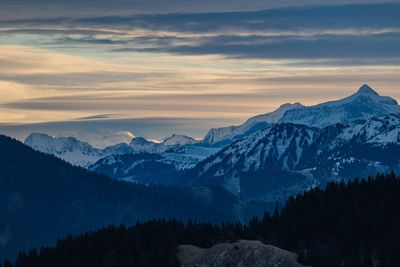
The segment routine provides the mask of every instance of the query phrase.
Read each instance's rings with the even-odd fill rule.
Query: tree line
[[[61,267],[122,266],[152,267],[159,266],[180,266],[176,257],[179,244],[190,244],[206,248],[222,242],[228,242],[240,239],[256,239],[279,247],[297,253],[302,264],[314,266],[400,266],[400,181],[393,173],[366,179],[357,179],[347,182],[330,182],[324,190],[316,188],[294,197],[290,197],[282,208],[277,207],[273,213],[266,213],[260,218],[254,218],[246,224],[236,223],[226,223],[216,224],[191,221],[184,223],[176,219],[166,220],[161,219],[138,223],[131,227],[121,226],[110,226],[101,230],[89,232],[75,237],[71,235],[60,241],[53,247],[46,247],[21,253],[15,262],[4,262],[0,267],[18,267],[33,266],[48,267],[57,266]]]

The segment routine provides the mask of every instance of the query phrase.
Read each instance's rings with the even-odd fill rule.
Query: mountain
[[[110,155],[103,158],[88,167],[89,170],[106,175],[115,179],[129,182],[147,184],[178,185],[176,178],[179,177],[184,170],[192,168],[202,160],[211,155],[216,153],[219,149],[214,147],[206,147],[198,144],[189,145],[174,147],[162,153],[149,153],[145,152],[133,153],[129,153],[117,155]]]
[[[38,151],[56,156],[74,165],[85,167],[97,161],[103,157],[112,154],[116,154],[133,153],[134,151],[131,147],[126,144],[120,144],[100,149],[95,148],[89,144],[81,141],[73,137],[54,137],[41,133],[31,133],[25,140],[25,144]]]
[[[33,133],[25,139],[25,144],[33,148],[38,151],[53,155],[66,161],[74,165],[84,167],[99,173],[104,174],[116,179],[131,182],[165,184],[172,184],[172,174],[176,177],[180,170],[190,168],[208,156],[215,153],[219,149],[213,147],[203,146],[194,139],[187,136],[175,134],[165,139],[160,143],[149,141],[142,137],[137,137],[133,138],[130,145],[123,143],[99,149],[92,146],[73,137],[53,137],[46,134],[37,133]]]
[[[261,197],[273,201],[325,183],[329,179],[349,178],[353,176],[374,174],[378,171],[385,171],[398,167],[387,161],[389,157],[384,157],[384,164],[379,164],[380,160],[369,155],[365,157],[361,154],[354,157],[345,151],[351,148],[352,153],[356,154],[356,148],[367,155],[369,151],[377,153],[377,146],[383,151],[389,151],[397,141],[399,130],[398,115],[384,115],[397,111],[399,106],[395,100],[388,97],[381,96],[365,84],[353,95],[344,99],[320,104],[316,106],[306,107],[298,103],[284,105],[274,112],[254,117],[239,126],[211,130],[201,143],[189,137],[174,135],[160,143],[151,142],[143,138],[134,138],[130,144],[135,150],[159,154],[159,156],[141,158],[141,156],[111,156],[92,165],[90,169],[121,180],[146,183],[151,182],[166,184],[173,182],[173,176],[188,173],[193,176],[187,178],[190,184],[204,184],[216,186],[222,186],[238,196],[249,198]],[[268,169],[269,179],[257,179],[254,177],[264,176]],[[220,157],[230,159],[219,164]],[[165,175],[166,170],[168,179],[160,179],[161,174]],[[227,146],[220,154],[215,154]],[[340,153],[340,157],[336,157],[334,153]],[[238,144],[229,145],[237,140]],[[265,195],[266,187],[270,192]],[[356,143],[352,138],[358,138]],[[150,171],[149,166],[155,168]]]
[[[129,145],[137,152],[156,154],[160,155],[163,159],[164,162],[168,162],[168,164],[173,164],[178,170],[191,168],[199,162],[209,156],[217,152],[221,148],[205,145],[191,137],[174,134],[159,143],[147,140],[142,137],[135,137]],[[100,161],[96,165],[102,164]]]
[[[157,153],[162,153],[170,149],[190,145],[197,143],[197,141],[191,137],[186,136],[182,135],[173,134],[173,135],[165,139],[159,143],[148,140],[142,137],[136,137],[132,139],[130,145],[134,150],[138,152]]]
[[[87,128],[75,133],[75,137],[80,140],[88,143],[97,148],[104,148],[115,145],[120,144],[129,144],[134,137],[134,136],[131,132],[127,131],[108,132],[104,132],[96,128]]]
[[[227,144],[232,142],[261,129],[265,129],[269,125],[277,122],[281,119],[285,112],[292,109],[296,109],[304,107],[301,103],[296,103],[292,104],[288,103],[281,106],[276,110],[270,113],[260,115],[253,117],[249,119],[244,123],[238,126],[234,126],[218,128],[214,128],[210,130],[204,138],[203,142],[207,144],[212,144],[217,146]]]
[[[168,160],[174,162],[174,163],[178,169],[189,169],[195,166],[196,164],[219,151],[222,147],[216,147],[204,145],[203,143],[195,143],[197,144],[174,147],[169,149],[162,154],[163,157]]]
[[[357,119],[367,119],[374,116],[377,116],[400,112],[400,107],[395,99],[385,96],[381,96],[375,91],[367,85],[365,83],[355,94],[340,100],[328,102],[309,107],[305,107],[300,109],[290,110],[285,113],[279,121],[282,122],[286,122],[309,125],[310,126],[323,127],[337,123],[348,124]]]
[[[263,129],[274,123],[292,123],[318,127],[322,128],[326,126],[338,123],[348,124],[357,119],[367,119],[371,117],[400,112],[400,107],[395,99],[385,96],[381,96],[366,84],[359,88],[357,92],[350,96],[340,100],[323,103],[313,106],[304,106],[299,103],[283,105],[274,112],[256,116],[250,119],[243,124],[238,126],[233,126],[215,129],[210,130],[203,140],[204,143],[215,145],[225,145]]]
[[[89,166],[89,170],[106,175],[115,179],[129,182],[145,184],[157,184],[170,185],[174,183],[180,172],[180,171],[177,167],[178,163],[167,159],[159,154],[153,154],[142,152],[143,153],[116,155],[111,155],[101,159],[93,165]]]
[[[242,139],[226,147],[214,155],[201,162],[183,176],[182,181],[194,185],[206,185],[221,186],[237,196],[248,199],[262,199],[270,201],[283,201],[289,196],[318,186],[322,186],[331,180],[350,179],[357,176],[365,177],[380,172],[387,172],[393,170],[400,173],[400,114],[383,115],[365,120],[357,120],[349,125],[339,124],[332,125],[322,128],[290,123],[278,123]]]
[[[210,221],[232,221],[242,220],[261,212],[262,206],[238,201],[235,197],[224,190],[217,188],[199,187],[194,189],[167,188],[159,186],[146,186],[114,181],[107,177],[90,172],[82,168],[73,166],[53,156],[39,152],[15,140],[5,136],[0,136],[0,194],[0,259],[7,257],[14,257],[18,251],[53,243],[59,238],[70,233],[74,234],[99,228],[111,224],[125,224],[130,225],[139,220],[144,220],[156,217],[161,218],[177,217],[183,220],[194,219]]]
[[[173,134],[173,135],[163,140],[161,144],[168,147],[176,146],[180,146],[191,145],[197,143],[197,141],[193,138],[185,135],[181,135]]]

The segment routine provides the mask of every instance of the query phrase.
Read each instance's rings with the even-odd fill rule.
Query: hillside
[[[19,250],[47,244],[53,244],[57,239],[69,233],[74,234],[100,228],[110,224],[123,224],[131,225],[139,220],[145,220],[153,218],[162,218],[177,217],[183,220],[194,219],[217,222],[222,221],[238,220],[262,212],[258,207],[252,207],[238,201],[231,195],[222,189],[201,187],[194,190],[139,185],[114,181],[105,176],[95,174],[79,167],[75,167],[53,156],[38,152],[19,142],[5,136],[0,136],[0,194],[0,259],[7,257],[14,257]]]
[[[241,261],[250,260],[267,259],[271,260],[270,251],[279,262],[288,261],[294,263],[295,255],[287,251],[296,253],[301,264],[314,267],[399,266],[400,258],[400,180],[392,174],[385,176],[380,175],[366,180],[357,180],[347,183],[330,183],[324,190],[316,189],[289,199],[282,209],[275,211],[272,215],[267,213],[261,218],[254,218],[247,225],[227,223],[216,225],[208,223],[190,223],[184,224],[176,220],[154,220],[144,223],[139,223],[129,229],[123,226],[107,228],[75,237],[70,236],[58,242],[55,247],[31,251],[20,256],[14,267],[83,266],[87,267],[98,266],[140,267],[179,266],[178,257],[184,266],[214,266],[219,259],[233,267],[251,265],[240,265]],[[257,255],[238,258],[233,262],[228,261],[244,251],[251,253],[258,250]],[[247,241],[243,244],[231,243],[239,239],[260,240],[267,245]],[[216,260],[209,262],[209,257],[201,257],[207,254]],[[3,267],[13,267],[10,262]],[[287,250],[283,251],[275,247]],[[190,262],[199,264],[193,265]]]
[[[400,114],[389,114],[391,115],[378,116],[363,120],[357,120],[347,125],[343,124],[336,124],[322,128],[290,123],[280,123],[246,137],[231,144],[201,162],[184,174],[181,181],[190,185],[220,186],[234,194],[246,199],[261,199],[274,202],[279,201],[285,201],[288,197],[316,187],[323,187],[330,181],[350,180],[357,176],[365,177],[392,171],[400,173],[399,157],[400,153]]]

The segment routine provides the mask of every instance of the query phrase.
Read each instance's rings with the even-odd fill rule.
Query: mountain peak
[[[376,95],[376,96],[380,95],[367,84],[363,84],[365,85],[362,85],[359,89],[356,94],[369,95]]]
[[[185,135],[174,134],[169,137],[163,140],[162,143],[164,145],[170,146],[177,145],[184,145],[197,143],[195,142],[197,141],[193,138]]]
[[[151,143],[153,142],[149,141],[143,137],[136,137],[132,138],[132,140],[130,144],[132,145],[133,144],[146,145],[153,144]]]
[[[282,104],[279,108],[279,109],[286,108],[291,108],[304,107],[304,105],[300,104],[302,103],[296,102],[294,103],[288,103]]]

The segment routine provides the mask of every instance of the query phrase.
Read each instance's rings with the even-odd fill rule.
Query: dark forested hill
[[[22,249],[51,244],[60,238],[70,233],[75,234],[104,227],[110,224],[123,224],[131,225],[140,220],[147,220],[153,218],[165,218],[176,217],[182,220],[195,219],[214,222],[236,220],[252,214],[261,213],[261,209],[241,203],[234,197],[222,189],[212,188],[200,188],[195,192],[191,190],[153,186],[146,186],[114,181],[107,177],[92,173],[82,168],[75,167],[55,157],[38,152],[17,141],[5,136],[0,136],[0,260],[6,258],[12,258]]]
[[[55,248],[45,248],[40,251],[32,251],[27,254],[21,254],[15,266],[39,266],[43,267],[52,266],[123,266],[149,267],[154,266],[178,266],[176,256],[177,244],[190,244],[202,247],[209,247],[219,242],[224,242],[236,239],[257,239],[297,253],[301,262],[306,265],[326,267],[332,266],[400,266],[400,180],[392,174],[365,180],[355,180],[348,183],[330,183],[325,190],[316,189],[295,197],[290,198],[281,210],[277,210],[271,215],[267,213],[260,219],[254,218],[247,225],[237,224],[224,224],[217,226],[211,224],[181,223],[175,220],[166,221],[156,220],[138,224],[134,227],[127,229],[123,227],[110,227],[97,232],[88,233],[74,238],[70,236],[57,244]],[[9,262],[3,266],[13,266]]]

